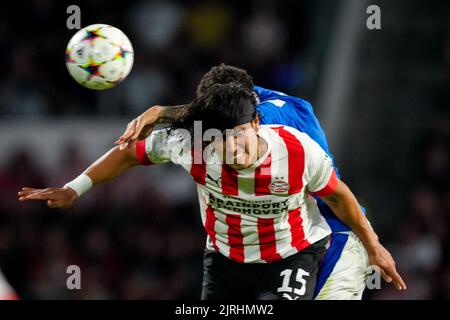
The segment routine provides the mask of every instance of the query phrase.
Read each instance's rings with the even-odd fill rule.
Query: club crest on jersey
[[[269,190],[270,189],[272,193],[284,193],[288,192],[290,185],[286,181],[280,180],[275,180],[277,181],[273,181],[269,186]]]

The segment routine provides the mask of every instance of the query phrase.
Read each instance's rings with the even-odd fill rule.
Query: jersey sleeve
[[[169,134],[167,128],[162,130],[158,130],[151,133],[150,136],[143,140],[138,141],[135,146],[136,155],[139,162],[143,165],[149,165],[170,162],[172,159],[172,155],[170,146],[171,142],[171,138]]]
[[[269,101],[268,101],[260,103],[257,107],[257,112],[260,118],[261,125],[262,124],[269,124],[288,125],[288,120],[282,117],[283,113],[281,110],[278,110],[279,107],[278,107],[271,102]]]
[[[318,143],[311,139],[308,135],[301,133],[301,140],[305,153],[305,171],[306,187],[308,191],[314,195],[321,196],[326,196],[331,194],[335,191],[338,184],[338,180],[332,164],[332,160],[326,152],[322,149]]]

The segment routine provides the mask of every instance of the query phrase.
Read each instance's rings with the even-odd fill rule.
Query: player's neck
[[[253,163],[257,162],[260,159],[265,155],[268,149],[268,144],[266,140],[263,137],[259,136],[258,137],[258,156]]]

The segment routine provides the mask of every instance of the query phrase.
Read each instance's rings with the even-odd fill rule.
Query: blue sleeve
[[[263,102],[257,106],[257,112],[259,115],[261,124],[270,124],[289,125],[285,118],[284,120],[283,114],[278,108],[271,103],[267,102]]]
[[[257,95],[259,97],[260,101],[264,101],[266,98],[265,92],[263,91],[267,91],[266,90],[258,86],[254,86],[254,91]]]

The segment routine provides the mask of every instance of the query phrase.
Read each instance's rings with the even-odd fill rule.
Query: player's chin
[[[232,163],[234,164],[229,164],[230,167],[235,170],[242,170],[247,168],[250,166],[247,164]]]

